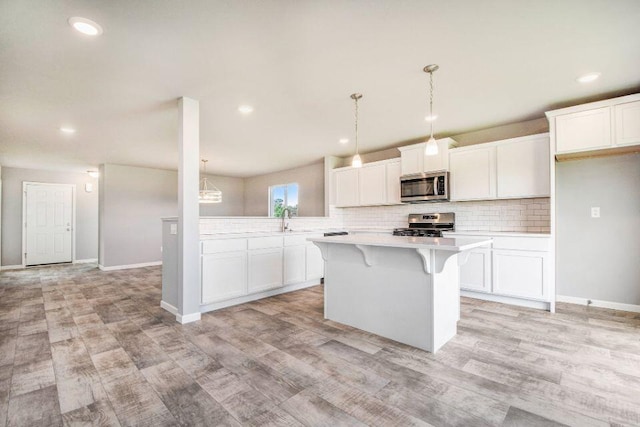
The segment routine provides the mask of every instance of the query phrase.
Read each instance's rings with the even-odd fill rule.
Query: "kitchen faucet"
[[[289,225],[287,222],[285,225],[285,220],[287,217],[291,220],[291,212],[289,208],[285,207],[282,212],[281,232],[285,232],[289,229]]]

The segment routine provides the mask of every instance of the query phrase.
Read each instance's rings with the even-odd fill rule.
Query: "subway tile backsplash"
[[[344,208],[335,208],[331,211],[341,222],[344,228],[393,228],[406,227],[408,214],[412,213],[435,212],[454,212],[456,216],[456,231],[492,231],[515,232],[550,233],[550,207],[549,198],[536,198],[534,199],[521,199],[457,202],[412,204],[389,206]]]
[[[384,229],[388,230],[407,226],[407,218],[409,213],[438,212],[454,212],[456,216],[456,231],[492,231],[513,232],[550,233],[550,207],[549,198],[536,198],[534,199],[522,199],[458,202],[411,204],[388,206],[342,208],[330,207],[330,217],[305,217],[295,218],[289,221],[292,230],[363,229]],[[200,221],[200,232],[204,234],[217,233],[263,231],[276,231],[280,229],[281,220],[277,218],[253,217],[203,217]]]

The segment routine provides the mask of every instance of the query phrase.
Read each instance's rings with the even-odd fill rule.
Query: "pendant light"
[[[203,204],[222,203],[222,191],[220,190],[211,183],[206,176],[206,168],[208,160],[202,159],[204,172],[203,177],[200,181],[199,198],[199,203]]]
[[[439,69],[439,66],[435,64],[431,64],[424,67],[423,71],[430,75],[430,90],[429,111],[430,133],[430,137],[426,144],[425,151],[425,155],[432,156],[438,154],[438,145],[433,135],[433,124],[435,118],[433,114],[433,94],[434,90],[433,79],[433,73]]]
[[[363,95],[358,93],[355,93],[350,96],[355,102],[355,132],[356,152],[352,160],[352,167],[358,168],[362,167],[362,161],[359,152],[358,128],[358,103],[359,99],[361,99]]]

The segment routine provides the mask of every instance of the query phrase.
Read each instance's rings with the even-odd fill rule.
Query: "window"
[[[285,208],[288,208],[290,216],[297,216],[298,212],[298,196],[299,192],[297,183],[277,185],[269,187],[269,217],[282,217]]]

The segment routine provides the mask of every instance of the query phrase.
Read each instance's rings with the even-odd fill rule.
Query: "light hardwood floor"
[[[560,304],[556,314],[463,298],[459,334],[435,355],[323,319],[323,288],[319,286],[203,315],[202,321],[182,326],[159,306],[161,275],[160,267],[104,273],[89,265],[47,267],[0,273],[0,425],[219,425],[305,425],[316,426],[357,425],[516,426],[564,424],[578,426],[640,425],[640,314]]]

